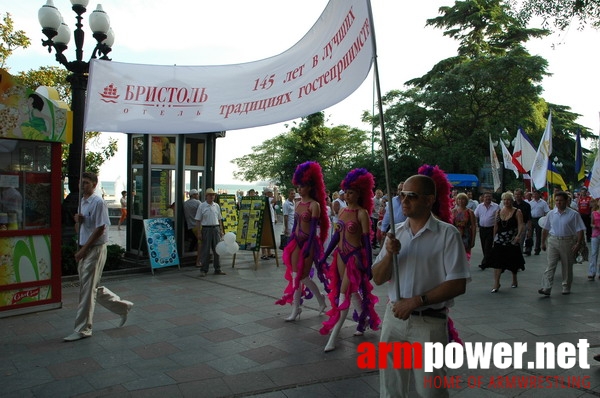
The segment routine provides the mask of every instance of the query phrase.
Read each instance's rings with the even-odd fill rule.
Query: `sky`
[[[312,27],[327,4],[327,0],[218,0],[172,0],[168,2],[156,0],[105,0],[100,4],[108,15],[116,38],[110,56],[114,61],[163,65],[222,65],[249,62],[277,55],[294,45]],[[393,89],[403,89],[404,82],[423,75],[442,59],[455,55],[458,43],[444,36],[441,30],[425,26],[426,19],[438,16],[439,7],[455,3],[448,0],[371,0],[377,45],[377,58],[382,95]],[[597,133],[600,129],[598,92],[600,85],[595,59],[600,33],[590,28],[582,30],[574,28],[526,44],[531,54],[543,56],[549,63],[550,76],[543,81],[543,97],[550,102],[570,106],[573,112],[583,115],[576,121]],[[50,65],[60,66],[41,44],[43,36],[36,13],[46,0],[0,0],[0,13],[11,13],[16,30],[24,30],[33,43],[28,49],[15,51],[8,61],[9,72],[15,73]],[[217,184],[250,184],[234,179],[235,166],[230,160],[251,153],[253,147],[288,130],[293,121],[248,129],[228,131],[225,138],[217,139],[215,178]],[[371,127],[361,122],[362,111],[372,111],[374,105],[373,70],[353,94],[334,106],[324,110],[328,126],[343,124],[371,131]],[[106,180],[105,174],[114,176],[114,170],[126,170],[126,143],[124,134],[105,133],[119,140],[120,149],[116,157],[108,161],[101,169],[100,180]],[[87,25],[87,18],[98,3],[90,2],[83,21],[85,33],[84,61],[89,59],[95,42]],[[71,30],[75,30],[75,15],[68,0],[53,0]],[[74,59],[74,43],[65,53],[69,60]],[[514,136],[517,126],[507,126],[508,131]]]

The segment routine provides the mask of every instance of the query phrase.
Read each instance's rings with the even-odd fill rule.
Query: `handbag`
[[[284,249],[288,242],[288,236],[284,234],[281,234],[280,237],[280,242],[279,249],[282,250]]]
[[[577,264],[581,264],[585,261],[589,261],[589,250],[587,246],[584,242],[580,248],[576,255],[575,261]]]

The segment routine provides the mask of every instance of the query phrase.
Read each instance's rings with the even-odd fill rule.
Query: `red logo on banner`
[[[107,86],[104,89],[103,93],[100,93],[101,99],[101,100],[105,102],[116,103],[118,102],[116,100],[120,97],[117,93],[117,89],[114,85],[113,83],[112,83]]]

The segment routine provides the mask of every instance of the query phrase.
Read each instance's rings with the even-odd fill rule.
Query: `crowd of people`
[[[483,193],[474,213],[478,225],[483,256],[479,269],[494,268],[492,293],[497,293],[500,288],[500,276],[506,269],[512,273],[511,288],[518,288],[517,272],[525,270],[525,258],[532,255],[539,255],[543,251],[547,252],[547,264],[541,279],[541,286],[537,293],[550,297],[554,281],[555,272],[560,261],[561,267],[561,286],[563,295],[570,295],[573,278],[573,266],[577,261],[578,256],[586,256],[589,250],[586,243],[591,243],[591,254],[589,258],[589,268],[588,279],[593,282],[598,271],[598,248],[600,244],[600,217],[598,201],[590,197],[586,187],[582,187],[575,195],[555,189],[550,199],[552,207],[543,198],[541,192],[537,190],[525,192],[520,188],[502,193],[500,204],[493,203],[491,192]]]
[[[539,293],[545,297],[551,294],[556,268],[560,261],[562,274],[562,295],[570,295],[573,276],[573,264],[586,247],[586,241],[591,243],[588,280],[600,279],[600,267],[597,262],[600,245],[600,204],[590,197],[585,186],[575,195],[557,190],[550,197],[551,206],[539,191],[509,190],[501,194],[499,203],[495,203],[493,192],[483,192],[476,201],[472,191],[459,192],[451,187],[443,173],[437,167],[423,166],[416,175],[398,183],[396,193],[390,198],[375,187],[370,173],[364,169],[353,169],[340,184],[340,189],[320,200],[313,196],[303,197],[295,204],[291,202],[295,192],[290,192],[286,232],[293,241],[325,229],[329,230],[329,236],[313,240],[314,245],[297,260],[290,253],[299,251],[298,243],[285,249],[284,262],[289,269],[286,275],[288,286],[278,304],[292,303],[292,312],[286,321],[295,321],[301,312],[302,298],[308,299],[315,295],[319,301],[319,314],[325,310],[322,298],[325,293],[329,298],[327,317],[320,332],[330,336],[323,350],[327,352],[335,349],[340,330],[350,309],[354,309],[352,319],[357,322],[355,336],[361,336],[367,329],[380,330],[380,341],[403,341],[414,342],[435,341],[446,342],[459,339],[448,316],[454,297],[465,293],[470,276],[471,251],[479,234],[483,255],[479,268],[483,271],[489,268],[494,269],[491,293],[499,293],[501,286],[501,276],[507,269],[511,274],[511,289],[519,288],[518,273],[524,271],[527,257],[547,252],[547,264],[541,278]],[[381,397],[407,393],[410,378],[415,377],[417,392],[425,394],[419,381],[425,376],[417,371],[388,368],[380,369]],[[372,294],[373,283],[388,285],[388,303],[382,322],[374,307],[379,298]],[[312,201],[320,201],[319,206],[326,206],[331,227],[304,209]],[[323,184],[317,173],[296,188],[312,191]],[[305,271],[314,265],[321,283],[320,290]],[[382,248],[375,257],[371,251],[377,248]],[[301,262],[302,275],[297,269]]]
[[[329,336],[323,351],[335,351],[341,329],[352,307],[352,318],[356,323],[354,336],[362,336],[367,330],[380,331],[380,342],[439,342],[460,341],[449,317],[454,298],[464,293],[471,278],[470,267],[471,253],[478,233],[483,254],[479,269],[494,268],[491,293],[499,293],[501,286],[501,275],[507,270],[512,273],[511,288],[518,288],[518,272],[525,271],[526,257],[547,252],[547,265],[542,275],[538,293],[546,297],[551,295],[557,266],[560,261],[562,274],[561,286],[563,295],[571,294],[575,258],[586,250],[586,241],[591,243],[588,280],[600,279],[600,267],[597,262],[600,245],[600,205],[583,187],[574,198],[570,193],[557,190],[552,194],[550,207],[539,191],[525,192],[520,188],[502,193],[500,203],[494,202],[492,192],[483,192],[476,202],[471,191],[461,192],[451,186],[444,172],[436,166],[424,165],[412,176],[398,183],[397,190],[391,198],[376,187],[373,175],[364,168],[351,169],[332,195],[325,187],[321,166],[316,162],[309,161],[298,165],[285,201],[281,204],[283,223],[282,257],[286,268],[283,295],[275,304],[292,306],[286,322],[298,321],[303,310],[303,302],[315,298],[319,315],[326,314],[319,333]],[[81,235],[79,250],[75,255],[80,264],[81,291],[74,332],[64,340],[74,341],[91,336],[94,305],[96,301],[121,316],[120,327],[124,324],[133,304],[98,284],[105,259],[107,212],[105,202],[92,200],[98,177],[84,173],[82,212],[74,217]],[[215,275],[223,275],[216,246],[224,236],[223,218],[213,188],[204,191],[204,201],[199,201],[199,190],[191,189],[183,206],[188,250],[198,252],[197,263],[201,277],[206,276],[212,262]],[[423,378],[433,376],[444,377],[446,370],[442,368],[427,376],[419,369],[405,369],[389,366],[380,368],[380,396],[407,396],[411,377],[419,394],[426,395]],[[373,294],[373,284],[387,286],[387,302],[383,321],[374,308],[379,298]],[[272,190],[265,189],[273,222],[277,200]],[[264,248],[262,259],[273,258],[269,248]],[[391,351],[385,360],[394,361]]]

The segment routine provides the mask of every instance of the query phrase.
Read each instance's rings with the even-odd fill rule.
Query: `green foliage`
[[[22,71],[14,78],[21,84],[34,90],[41,86],[46,86],[55,88],[58,91],[59,97],[64,102],[69,103],[71,96],[71,87],[67,82],[67,78],[70,73],[66,69],[55,66],[43,66],[36,70]]]
[[[14,31],[14,23],[9,12],[5,14],[0,25],[0,68],[6,68],[6,61],[12,54],[15,49],[20,48],[24,49],[29,47],[31,43],[29,38],[28,38],[23,30]]]
[[[62,276],[75,275],[78,273],[77,266],[74,256],[76,249],[75,245],[62,245]],[[117,244],[107,245],[107,257],[104,269],[106,271],[117,270],[121,268],[121,261],[125,252],[124,248]]]
[[[470,0],[457,2],[453,6],[440,8],[441,16],[428,20],[428,24],[445,30],[444,34],[460,41],[457,56],[439,61],[426,75],[408,81],[406,91],[394,90],[383,96],[384,117],[388,134],[388,149],[391,165],[411,159],[417,166],[423,163],[437,164],[448,172],[476,174],[489,156],[489,135],[496,142],[508,131],[507,138],[511,139],[521,125],[537,144],[544,130],[549,109],[553,111],[555,151],[569,170],[573,169],[575,131],[580,128],[584,137],[592,136],[587,129],[575,123],[577,116],[564,106],[545,103],[541,97],[542,88],[540,84],[547,73],[547,61],[540,57],[530,55],[522,44],[528,40],[546,35],[549,31],[525,28],[519,20],[509,15],[506,6],[499,0]],[[378,116],[371,118],[365,114],[364,119],[378,125]]]
[[[564,30],[570,26],[574,21],[578,21],[580,29],[588,24],[595,28],[600,27],[600,2],[593,0],[511,0],[509,2],[514,11],[515,15],[523,21],[528,21],[534,16],[542,17],[546,26],[553,25],[560,30]]]
[[[230,161],[236,165],[238,170],[234,173],[234,177],[249,181],[268,180],[274,182],[283,189],[291,187],[291,180],[297,165],[308,160],[313,160],[319,162],[323,168],[326,186],[333,190],[337,190],[341,181],[350,169],[366,163],[364,157],[368,152],[366,132],[358,129],[343,125],[330,128],[325,126],[324,114],[320,112],[302,119],[298,126],[292,126],[290,130],[251,148],[253,152]]]
[[[507,52],[516,48],[522,47],[522,44],[532,38],[544,37],[550,33],[546,30],[538,29],[528,29],[515,18],[509,14],[509,8],[504,1],[494,0],[458,1],[452,6],[440,7],[441,16],[428,20],[426,24],[445,30],[444,35],[459,41],[458,56],[476,57],[481,55],[496,56],[502,56]]]

